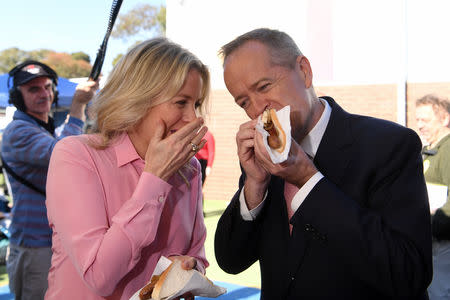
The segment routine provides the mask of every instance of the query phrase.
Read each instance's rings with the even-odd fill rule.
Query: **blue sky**
[[[103,39],[107,26],[112,0],[77,0],[73,1],[61,0],[0,0],[0,51],[12,47],[17,47],[22,50],[48,49],[56,51],[69,53],[83,51],[89,55],[93,64],[98,49]],[[125,53],[129,46],[133,44],[135,39],[124,41],[110,37],[102,72],[106,73],[110,71],[112,60],[120,53]],[[156,6],[165,5],[165,0],[123,0],[119,15],[125,13],[140,3],[146,3]],[[145,37],[140,36],[142,41]]]

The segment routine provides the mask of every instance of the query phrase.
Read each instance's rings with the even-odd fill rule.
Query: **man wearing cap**
[[[7,267],[10,289],[17,299],[44,299],[44,295],[47,288],[47,277],[51,259],[51,245],[52,233],[48,223],[45,202],[45,188],[48,167],[51,153],[57,141],[67,136],[81,134],[84,126],[86,104],[90,101],[98,87],[98,82],[89,81],[78,85],[71,104],[69,120],[59,136],[56,136],[53,120],[49,115],[53,103],[57,101],[57,92],[56,88],[58,79],[56,72],[48,66],[37,61],[26,61],[12,69],[9,73],[12,86],[9,92],[9,102],[17,108],[12,121],[6,128],[3,134],[1,152],[4,167],[8,175],[13,198],[12,219],[10,227],[10,241],[9,252],[7,256]]]

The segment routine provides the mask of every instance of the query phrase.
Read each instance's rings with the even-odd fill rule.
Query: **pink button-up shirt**
[[[190,166],[182,171],[189,183],[189,187],[178,172],[167,182],[147,172],[143,172],[144,162],[138,155],[127,134],[122,134],[115,143],[103,150],[94,149],[87,143],[88,137],[97,138],[91,135],[68,137],[58,142],[52,154],[47,181],[47,206],[49,222],[53,232],[52,243],[53,254],[48,280],[50,284],[44,299],[128,299],[139,289],[148,282],[160,256],[187,255],[197,258],[197,269],[203,272],[208,265],[205,255],[204,244],[206,233],[202,210],[201,173],[198,161],[193,158],[190,162]]]

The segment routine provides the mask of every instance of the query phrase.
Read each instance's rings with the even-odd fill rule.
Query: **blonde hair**
[[[179,45],[170,41],[166,38],[161,37],[145,41],[132,48],[128,53],[121,58],[110,74],[104,87],[95,97],[93,107],[94,117],[93,133],[99,133],[102,139],[93,146],[100,148],[106,148],[117,136],[134,128],[144,117],[150,108],[173,98],[182,87],[189,71],[193,69],[198,71],[202,79],[202,89],[200,99],[199,113],[205,116],[209,103],[208,99],[210,84],[209,72],[206,66],[193,54]]]

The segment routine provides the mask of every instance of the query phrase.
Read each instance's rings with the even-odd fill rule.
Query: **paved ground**
[[[14,296],[11,294],[10,293],[8,285],[5,285],[0,287],[0,300],[14,300]]]
[[[260,298],[260,289],[247,287],[228,283],[222,282],[214,282],[215,284],[226,288],[227,289],[227,293],[220,296],[214,299],[221,300],[237,300],[235,299],[244,300],[259,300]],[[203,300],[210,299],[212,298],[196,297],[196,299],[201,299]]]

